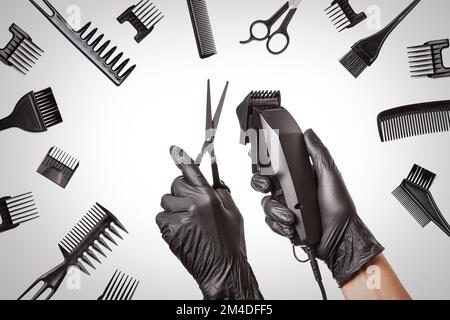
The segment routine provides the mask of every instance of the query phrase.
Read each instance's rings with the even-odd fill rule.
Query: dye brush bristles
[[[90,259],[94,260],[101,263],[96,254],[96,253],[106,257],[101,247],[106,249],[112,251],[106,240],[116,245],[117,244],[110,232],[120,239],[123,239],[116,227],[127,233],[127,231],[116,217],[107,209],[97,203],[77,224],[66,236],[59,244],[59,248],[64,257],[64,261],[56,267],[36,280],[18,299],[21,299],[35,288],[37,291],[32,298],[32,300],[40,299],[47,292],[46,300],[50,299],[56,292],[60,286],[70,268],[76,267],[89,276],[90,274],[84,264],[96,269]]]
[[[354,27],[363,21],[367,18],[366,14],[363,12],[357,14],[351,6],[348,0],[334,0],[330,6],[325,11],[335,27],[340,32],[346,29],[349,29]]]
[[[450,227],[437,206],[429,190],[436,176],[435,174],[417,165],[414,165],[407,178],[403,180],[403,181],[399,187],[392,192],[394,196],[407,210],[420,225],[422,228],[429,224],[432,221],[445,233],[450,237]]]
[[[15,24],[13,23],[9,29],[13,36],[9,43],[2,49],[0,49],[0,61],[9,66],[14,67],[18,71],[23,74],[27,74],[42,54],[43,50],[36,45],[28,34]]]
[[[47,131],[49,128],[62,122],[62,118],[57,104],[51,88],[46,89],[38,92],[31,92],[22,97],[16,105],[14,110],[11,115],[1,120],[0,121],[0,131],[14,127],[16,127],[26,131],[35,133]]]
[[[356,78],[360,76],[363,71],[368,67],[372,65],[377,58],[386,40],[391,33],[408,15],[417,5],[422,0],[414,0],[409,6],[386,27],[377,33],[356,43],[352,48],[340,61],[343,66]]]
[[[187,0],[190,15],[195,37],[200,58],[204,59],[212,56],[217,53],[215,42],[212,30],[207,7],[205,0]]]
[[[113,276],[109,282],[103,293],[97,300],[110,301],[127,301],[132,299],[139,284],[139,281],[117,270],[116,270]]]
[[[410,137],[429,134],[450,131],[450,101],[446,101],[440,101],[416,104],[393,109],[382,112],[378,115],[377,120],[379,135],[382,142],[392,141]]]
[[[58,148],[52,147],[48,152],[38,169],[37,172],[56,184],[63,188],[65,188],[71,179],[73,175],[79,166],[79,161],[65,152]]]
[[[19,225],[35,219],[39,217],[38,212],[31,192],[12,197],[4,197],[0,199],[0,215],[1,219],[0,228],[0,233],[13,229],[19,226]]]
[[[450,68],[445,67],[443,61],[443,50],[449,48],[449,39],[443,39],[441,40],[431,41],[419,46],[408,47],[408,56],[409,60],[411,77],[424,77],[435,78],[450,77]]]

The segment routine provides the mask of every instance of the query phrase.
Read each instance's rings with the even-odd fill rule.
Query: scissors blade
[[[212,114],[211,94],[210,80],[208,78],[207,87],[207,97],[206,116],[206,127],[205,125],[207,136],[209,130],[214,129],[213,125]]]
[[[219,127],[218,126],[223,108],[225,101],[226,96],[229,84],[229,82],[227,81],[218,106],[215,113],[214,118],[212,122],[213,127],[215,130]]]
[[[290,9],[294,9],[299,7],[299,6],[302,1],[303,0],[289,0],[289,3]]]

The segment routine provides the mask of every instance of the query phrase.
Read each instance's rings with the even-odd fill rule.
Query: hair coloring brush
[[[0,216],[1,220],[0,227],[0,233],[13,229],[17,227],[21,224],[35,219],[39,217],[33,197],[31,192],[12,197],[4,197],[0,199]]]
[[[411,77],[424,77],[435,78],[450,77],[450,68],[445,67],[443,63],[443,50],[449,48],[449,39],[443,39],[441,40],[431,41],[419,46],[408,47],[408,53]]]
[[[209,17],[207,6],[205,0],[187,0],[187,2],[191,19],[198,50],[200,58],[204,59],[212,56],[216,54],[217,52],[214,38]]]
[[[325,11],[328,16],[331,20],[333,24],[338,30],[340,32],[346,29],[349,29],[354,27],[363,21],[367,18],[366,14],[363,12],[357,14],[350,5],[348,0],[334,0],[330,6]]]
[[[386,40],[391,33],[408,15],[417,5],[422,0],[414,0],[408,7],[387,26],[377,33],[356,43],[352,48],[340,61],[343,66],[356,78],[368,67],[372,65],[377,58]]]
[[[399,201],[423,228],[432,221],[445,233],[450,237],[450,227],[437,206],[429,189],[433,183],[436,176],[435,174],[415,164],[408,176],[393,193],[394,197]]]
[[[59,244],[59,248],[63,254],[64,260],[61,264],[39,278],[18,298],[21,299],[41,282],[43,283],[32,298],[33,301],[39,298],[47,291],[51,290],[47,296],[46,300],[50,299],[56,292],[64,279],[68,271],[72,267],[76,267],[86,274],[90,275],[83,263],[94,269],[96,268],[89,259],[93,259],[99,263],[101,263],[93,251],[106,257],[100,245],[111,251],[111,250],[105,239],[117,245],[116,242],[109,232],[122,239],[120,234],[115,227],[116,227],[127,233],[127,231],[116,217],[104,207],[97,203],[77,224],[66,236]]]
[[[54,96],[50,87],[46,89],[38,92],[31,92],[22,97],[16,105],[12,114],[5,118],[0,120],[0,131],[14,127],[16,127],[26,131],[35,133],[47,131],[49,128],[62,122],[62,118],[60,113]]]
[[[391,141],[405,138],[415,136],[448,131],[450,130],[450,101],[436,101],[405,106],[389,110],[383,112],[378,115],[377,120],[379,135],[382,142]]]
[[[139,284],[139,281],[117,270],[116,270],[113,276],[109,282],[105,290],[101,296],[96,300],[111,301],[128,301],[132,299],[137,288]]]

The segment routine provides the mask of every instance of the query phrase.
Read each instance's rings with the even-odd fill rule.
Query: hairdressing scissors
[[[272,54],[277,55],[283,53],[289,46],[290,42],[290,38],[287,30],[289,25],[299,6],[302,0],[290,0],[284,4],[272,17],[267,20],[258,20],[252,23],[250,27],[250,38],[246,41],[241,41],[240,44],[245,44],[249,43],[253,41],[262,41],[267,40],[267,50]],[[283,47],[278,50],[273,48],[271,44],[275,38],[280,36],[285,38],[285,43]],[[272,28],[275,24],[289,9],[289,11],[280,26],[276,31],[272,32]],[[263,27],[265,31],[263,36],[258,35],[255,29]]]
[[[206,119],[206,129],[205,140],[202,149],[195,162],[195,164],[200,165],[205,154],[209,153],[211,159],[211,163],[213,182],[213,189],[225,189],[230,190],[220,179],[216,156],[215,155],[214,145],[215,137],[223,108],[228,88],[228,82],[227,82],[218,106],[215,113],[214,117],[212,117],[211,95],[210,82],[208,79],[207,90],[207,96]]]

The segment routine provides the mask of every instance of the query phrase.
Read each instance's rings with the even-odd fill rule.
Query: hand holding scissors
[[[249,43],[253,41],[262,41],[267,40],[267,50],[272,54],[277,55],[282,53],[289,47],[290,39],[289,35],[287,31],[289,25],[292,19],[296,12],[298,7],[302,0],[290,0],[284,4],[272,17],[267,20],[258,20],[252,23],[250,27],[250,38],[246,41],[241,41],[240,44],[245,44]],[[279,50],[274,49],[270,46],[275,37],[278,37],[281,36],[285,38],[285,45]],[[276,31],[272,32],[272,28],[275,24],[289,9],[289,11],[280,26]],[[263,27],[265,31],[264,36],[258,36],[255,30],[260,27]]]

